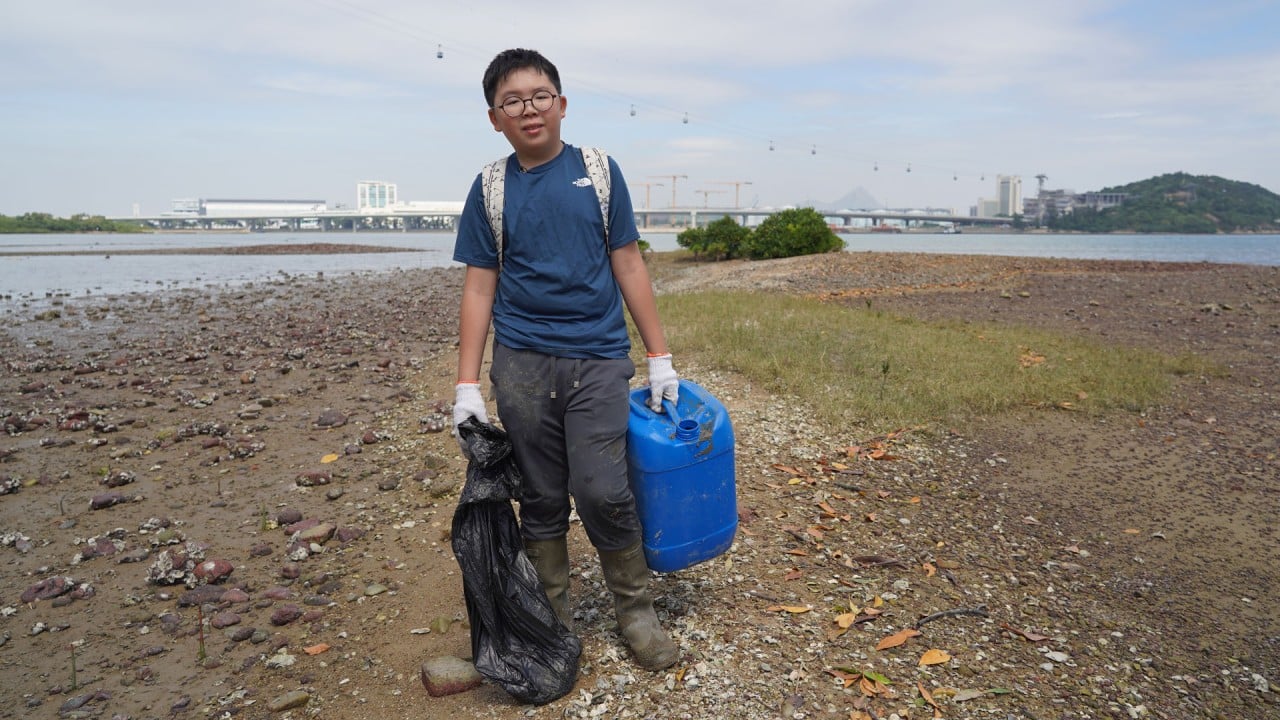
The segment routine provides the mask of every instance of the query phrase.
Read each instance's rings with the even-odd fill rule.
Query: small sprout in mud
[[[205,640],[203,609],[202,604],[197,603],[198,625],[198,661],[203,662],[207,659],[207,654]]]
[[[78,681],[76,659],[76,649],[85,642],[82,638],[68,644],[67,647],[70,653],[71,682],[70,689],[73,691],[79,688]]]

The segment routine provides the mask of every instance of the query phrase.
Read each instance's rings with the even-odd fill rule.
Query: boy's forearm
[[[614,272],[625,302],[648,353],[653,354],[660,354],[669,352],[658,312],[650,278],[647,269],[636,245],[632,244],[614,251],[612,261]]]
[[[459,342],[457,376],[457,382],[470,382],[479,381],[484,349],[492,314],[492,307],[496,282],[496,271],[468,267],[463,288],[459,324]]]

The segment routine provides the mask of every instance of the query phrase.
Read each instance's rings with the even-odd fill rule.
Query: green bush
[[[706,229],[699,227],[691,227],[678,234],[676,239],[679,246],[691,251],[696,259],[700,257],[704,252],[706,247]]]
[[[770,259],[831,252],[843,249],[844,243],[830,228],[824,218],[814,208],[787,209],[769,216],[750,234],[743,245],[743,255],[751,259]]]

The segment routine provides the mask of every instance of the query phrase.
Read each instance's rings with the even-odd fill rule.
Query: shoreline
[[[814,707],[848,708],[851,698],[827,671],[851,664],[884,672],[908,689],[918,679],[945,687],[1009,687],[1012,697],[980,695],[946,714],[1007,714],[1022,706],[1046,718],[1065,706],[1101,717],[1140,693],[1149,709],[1169,717],[1213,717],[1185,706],[1216,707],[1221,717],[1268,717],[1275,693],[1253,690],[1252,673],[1280,683],[1280,621],[1264,600],[1280,589],[1272,519],[1276,517],[1277,387],[1280,269],[1233,265],[879,253],[701,265],[660,257],[652,268],[660,293],[718,287],[814,295],[860,307],[871,292],[877,309],[942,321],[1023,323],[1171,352],[1204,352],[1231,368],[1229,378],[1191,378],[1166,407],[1096,419],[1049,411],[993,420],[984,427],[888,440],[857,437],[855,428],[807,428],[804,410],[722,371],[680,368],[725,401],[736,423],[740,535],[726,558],[654,581],[665,623],[683,647],[682,681],[632,672],[581,526],[572,531],[573,590],[586,665],[579,688],[645,716],[722,715],[726,696],[743,718],[777,717],[776,685],[759,683],[765,662]],[[346,276],[296,276],[235,287],[65,298],[55,318],[21,309],[0,333],[4,433],[0,446],[0,608],[0,658],[8,662],[0,703],[17,714],[68,708],[107,715],[258,714],[289,693],[302,692],[309,712],[336,717],[528,717],[530,712],[491,686],[444,698],[429,698],[416,676],[423,659],[470,653],[459,573],[447,532],[465,466],[447,429],[453,389],[460,267]],[[928,624],[928,644],[879,653],[875,641],[916,618],[981,602],[993,617]],[[160,583],[180,551],[231,570],[214,582]],[[885,600],[885,615],[835,634],[835,604],[869,605],[876,596]],[[929,670],[913,669],[924,647],[945,647],[956,660]],[[897,459],[873,462],[847,452],[876,441],[891,446]],[[589,712],[576,690],[537,715]],[[901,558],[901,566],[849,563],[870,552]],[[1033,644],[1001,629],[1000,623],[1047,636]],[[1187,678],[1188,693],[1166,692],[1172,673]],[[68,647],[74,643],[81,674],[72,686]],[[1046,660],[1048,650],[1070,656],[1070,666]],[[794,602],[810,608],[798,615],[775,609]]]

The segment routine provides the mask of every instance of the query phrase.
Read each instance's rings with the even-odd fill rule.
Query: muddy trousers
[[[569,527],[570,494],[591,543],[601,552],[624,550],[640,540],[641,532],[634,498],[628,480],[626,453],[629,382],[635,371],[631,359],[572,359],[510,349],[495,343],[490,377],[495,393],[499,417],[512,442],[514,456],[525,480],[519,510],[522,536],[529,542],[565,537]]]

